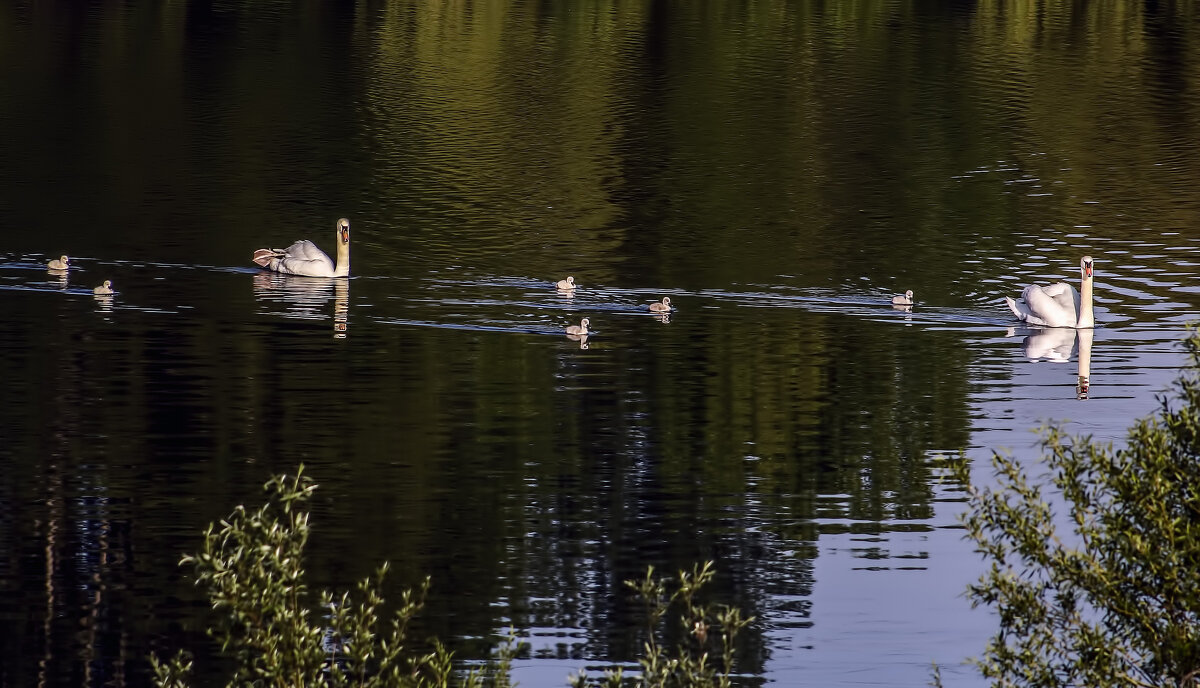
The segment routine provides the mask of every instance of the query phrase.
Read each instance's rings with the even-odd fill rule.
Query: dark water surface
[[[955,524],[964,502],[945,465],[963,451],[983,478],[991,449],[1007,448],[1031,464],[1039,454],[1032,428],[1051,418],[1116,443],[1178,373],[1186,324],[1200,315],[1200,15],[1190,3],[887,2],[731,3],[99,2],[16,2],[0,6],[0,206],[9,229],[0,243],[0,625],[0,686],[147,685],[147,653],[189,646],[199,654],[202,684],[224,683],[201,629],[212,617],[178,558],[199,548],[201,530],[240,503],[259,503],[262,482],[303,462],[318,483],[310,566],[314,586],[345,588],[387,559],[394,565],[389,592],[434,577],[425,627],[475,659],[510,625],[530,643],[515,672],[523,686],[563,686],[569,673],[631,662],[639,647],[637,611],[620,584],[652,565],[669,572],[712,558],[720,573],[712,595],[758,618],[746,634],[742,669],[751,685],[924,685],[935,661],[951,686],[983,683],[963,660],[980,653],[995,621],[961,597],[983,566]],[[1020,330],[1001,300],[1034,280],[1076,280],[1083,253],[1096,257],[1098,326],[1090,345],[1090,399],[1079,400],[1076,334]],[[330,251],[337,217],[353,222],[351,279],[282,278],[252,270],[251,250],[307,237]],[[679,307],[666,322],[644,310],[664,295]],[[561,333],[585,316],[596,332],[583,343]],[[46,259],[71,254],[70,276],[48,274]],[[913,288],[918,306],[898,312],[889,299]],[[551,285],[570,273],[581,287],[570,297]],[[107,278],[120,293],[102,300],[90,289]]]

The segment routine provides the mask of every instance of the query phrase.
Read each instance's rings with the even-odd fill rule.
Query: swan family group
[[[271,271],[292,275],[320,277],[340,277],[349,275],[350,259],[350,224],[348,219],[342,218],[335,223],[336,262],[309,240],[300,240],[283,249],[262,248],[253,252],[252,260],[258,265]],[[565,330],[567,335],[576,338],[586,338],[589,334],[590,318],[583,318],[579,325],[568,326]],[[660,301],[648,305],[649,311],[661,314],[671,313],[670,297],[665,297]],[[570,276],[556,283],[557,289],[563,292],[572,292],[576,287],[574,276]]]
[[[1027,324],[1044,327],[1085,329],[1094,327],[1093,300],[1094,263],[1092,257],[1086,255],[1080,260],[1081,284],[1079,291],[1065,282],[1044,286],[1035,284],[1025,287],[1019,299],[1005,297],[1007,305],[1016,317]],[[283,274],[316,277],[344,277],[350,274],[350,224],[348,219],[340,218],[335,225],[336,262],[309,240],[300,240],[283,249],[264,248],[254,251],[252,261],[265,269]],[[584,317],[579,324],[565,327],[566,334],[574,338],[587,338],[591,319]],[[648,304],[648,311],[665,316],[674,310],[669,297],[663,297],[661,301]],[[48,262],[49,271],[64,273],[70,268],[69,256],[65,255]],[[901,308],[914,305],[914,292],[909,290],[892,298],[892,304]],[[558,291],[570,293],[576,288],[575,277],[569,276],[555,284]],[[110,295],[114,293],[111,280],[106,280],[92,291],[97,295]]]

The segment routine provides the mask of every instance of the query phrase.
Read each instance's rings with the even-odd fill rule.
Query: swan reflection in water
[[[333,299],[333,337],[338,338],[347,338],[348,330],[349,278],[322,278],[295,276],[261,271],[253,277],[252,285],[256,298],[262,303],[275,303],[284,306],[287,317],[315,320],[322,320],[328,317],[324,311],[326,304]]]
[[[1068,363],[1072,355],[1077,353],[1078,368],[1076,390],[1076,398],[1081,400],[1088,399],[1090,395],[1090,362],[1094,333],[1094,329],[1052,328],[1032,330],[1022,341],[1022,352],[1028,358],[1034,361],[1045,360],[1056,363]],[[1018,331],[1014,328],[1010,328],[1007,336],[1015,336]]]
[[[57,287],[61,290],[67,290],[69,278],[69,271],[64,269],[55,269],[51,268],[46,271],[51,280],[48,283]]]
[[[1090,395],[1090,362],[1094,333],[1094,329],[1080,329],[1078,333],[1078,364],[1077,399],[1088,399]]]
[[[96,312],[109,313],[113,312],[114,300],[114,295],[110,293],[93,293],[93,297],[96,307]]]

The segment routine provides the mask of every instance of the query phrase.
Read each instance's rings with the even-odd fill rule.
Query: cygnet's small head
[[[670,306],[671,302],[671,301],[670,297],[663,297],[662,302],[663,306]]]
[[[64,255],[60,256],[59,260],[63,263],[65,264],[69,264],[69,258],[68,256],[64,254]]]
[[[580,323],[580,326],[586,329],[590,326],[590,319],[588,318],[583,318]]]
[[[336,225],[339,241],[343,244],[348,244],[350,240],[350,224],[348,218],[342,218],[337,221]]]

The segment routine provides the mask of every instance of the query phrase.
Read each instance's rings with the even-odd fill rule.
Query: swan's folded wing
[[[1052,327],[1074,327],[1077,320],[1077,305],[1079,297],[1072,287],[1063,283],[1048,286],[1030,285],[1023,292],[1023,299],[1027,305],[1032,317],[1026,321],[1033,322],[1034,317],[1041,324]]]
[[[308,240],[300,240],[295,242],[284,250],[287,257],[302,260],[322,260],[330,261],[329,257],[312,242]]]
[[[333,261],[311,241],[303,240],[294,243],[282,251],[275,261],[268,267],[281,273],[308,276],[333,276],[335,267]]]
[[[1078,291],[1071,285],[1064,282],[1060,282],[1042,288],[1043,292],[1054,299],[1061,304],[1064,309],[1070,309],[1078,313],[1080,302],[1080,296]]]

